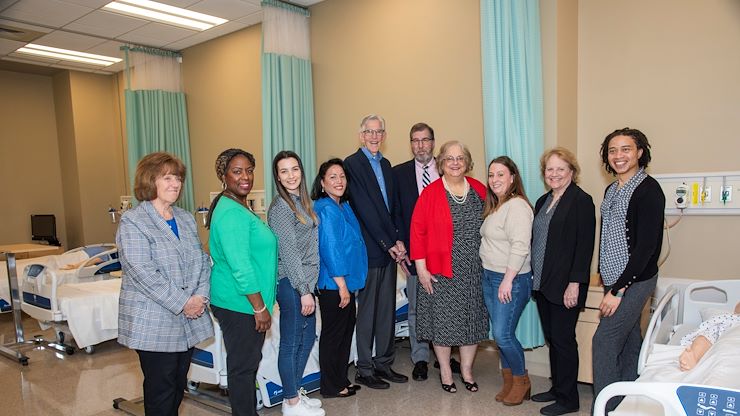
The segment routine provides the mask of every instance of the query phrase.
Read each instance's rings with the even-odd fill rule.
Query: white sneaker
[[[321,408],[316,408],[308,406],[304,401],[300,400],[294,405],[289,405],[287,401],[283,401],[282,406],[282,416],[325,416],[325,411]]]
[[[314,398],[312,398],[308,397],[306,390],[302,387],[301,387],[298,392],[299,394],[300,400],[309,406],[315,408],[321,408],[322,404],[321,400]]]

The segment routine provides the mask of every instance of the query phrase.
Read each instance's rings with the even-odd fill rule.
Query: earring
[[[225,191],[226,190],[226,186],[225,182],[222,182],[222,191]]]

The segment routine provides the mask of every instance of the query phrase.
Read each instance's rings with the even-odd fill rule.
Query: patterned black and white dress
[[[421,340],[430,341],[435,345],[454,346],[475,344],[488,338],[489,320],[482,293],[482,265],[478,254],[481,240],[480,233],[484,203],[476,192],[470,187],[466,201],[462,204],[456,203],[446,191],[447,201],[450,207],[453,227],[452,262],[453,278],[447,278],[441,275],[434,275],[438,282],[433,284],[434,292],[431,296],[419,284],[417,294],[417,337]]]

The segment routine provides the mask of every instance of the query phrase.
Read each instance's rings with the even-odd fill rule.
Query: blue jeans
[[[483,284],[483,292],[486,305],[489,313],[495,341],[500,351],[502,367],[511,369],[513,375],[521,376],[525,374],[525,365],[523,348],[514,334],[521,315],[531,295],[532,285],[532,274],[528,272],[516,276],[513,281],[511,301],[505,304],[501,303],[498,298],[499,287],[504,278],[504,274],[484,269]]]
[[[301,303],[299,293],[292,287],[288,278],[280,278],[278,284],[277,299],[280,309],[280,345],[278,355],[278,370],[281,378],[283,390],[283,400],[298,397],[298,390],[301,386],[303,375],[307,362],[316,339],[316,313],[304,317],[301,313]]]

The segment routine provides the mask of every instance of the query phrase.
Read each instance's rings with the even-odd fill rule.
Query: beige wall
[[[614,129],[628,126],[644,130],[652,145],[653,159],[649,170],[654,173],[672,173],[740,170],[740,141],[737,136],[740,126],[740,47],[740,2],[733,0],[680,1],[670,0],[625,0],[617,2],[606,0],[579,1],[578,132],[578,154],[583,170],[583,184],[599,204],[608,179],[600,168],[598,151],[601,140]],[[672,252],[660,275],[693,278],[738,278],[740,259],[737,252],[740,223],[737,216],[719,217],[684,217],[671,232]]]
[[[57,233],[62,244],[68,248],[93,243],[114,241],[115,225],[111,224],[106,213],[109,204],[115,204],[123,190],[121,135],[118,126],[119,117],[116,101],[115,77],[76,72],[62,71],[52,77],[0,71],[0,88],[3,98],[0,103],[0,176],[8,179],[3,188],[5,202],[0,221],[0,244],[29,241],[30,237],[29,215],[33,213],[51,213],[57,216]]]
[[[54,94],[54,106],[56,111],[57,139],[59,149],[60,167],[63,201],[66,214],[64,220],[67,230],[67,240],[65,245],[69,248],[78,247],[84,244],[83,219],[80,198],[80,190],[73,113],[70,75],[68,70],[53,76]]]
[[[116,76],[102,75],[74,71],[70,73],[71,94],[78,179],[80,194],[80,212],[83,223],[83,244],[110,242],[115,240],[116,225],[111,222],[107,214],[109,206],[117,207],[125,190],[124,164],[121,132],[119,126],[120,117],[118,103]]]
[[[236,147],[249,151],[256,157],[255,189],[262,189],[264,185],[262,152],[260,51],[261,45],[261,25],[257,25],[184,50],[182,69],[187,102],[195,201],[196,205],[209,204],[209,192],[222,190],[214,169],[215,160],[219,153],[229,148]]]
[[[30,214],[55,214],[57,221],[57,234],[61,242],[66,242],[65,209],[62,200],[62,186],[60,178],[60,164],[54,106],[52,81],[50,77],[5,71],[0,71],[0,171],[2,180],[2,208],[0,215],[0,244],[31,242]]]
[[[344,157],[356,151],[359,144],[357,136],[358,124],[363,116],[372,113],[383,115],[387,122],[388,137],[381,152],[395,165],[411,158],[408,139],[409,128],[416,122],[425,121],[435,129],[438,148],[445,140],[458,139],[468,144],[473,153],[476,166],[474,174],[480,178],[484,171],[479,18],[479,3],[475,1],[454,2],[413,0],[401,1],[390,0],[354,1],[327,0],[311,8],[311,37],[317,146],[317,159],[319,163],[332,156]]]

